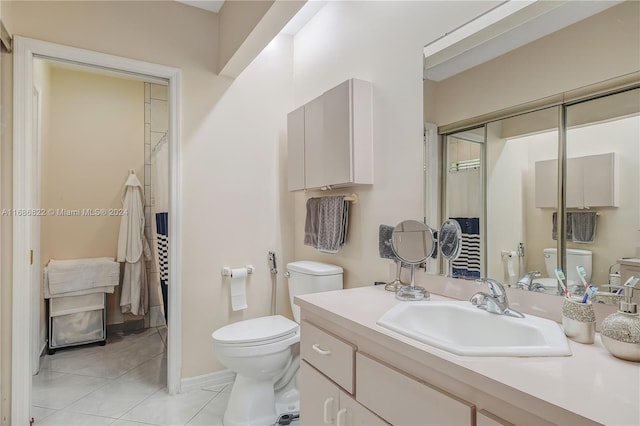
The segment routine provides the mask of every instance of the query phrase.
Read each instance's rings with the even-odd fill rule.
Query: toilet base
[[[223,421],[224,426],[242,426],[246,425],[255,426],[261,426],[272,425],[277,421],[278,415],[276,411],[275,397],[273,385],[272,381],[262,381],[242,376],[238,374],[235,380],[224,416]]]

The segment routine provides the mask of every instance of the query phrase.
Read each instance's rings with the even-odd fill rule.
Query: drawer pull
[[[347,410],[345,407],[337,412],[336,426],[341,426],[345,424],[340,420],[346,415]]]
[[[326,356],[331,354],[331,351],[329,350],[325,350],[320,347],[319,344],[315,344],[311,346],[318,354]]]
[[[334,398],[332,397],[328,397],[330,398],[325,399],[323,407],[323,420],[324,424],[332,424],[333,420],[330,412],[329,411],[330,408],[333,409],[333,404]]]

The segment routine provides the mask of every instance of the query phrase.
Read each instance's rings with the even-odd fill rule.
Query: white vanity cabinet
[[[288,140],[288,160],[289,168],[288,187],[290,191],[373,183],[372,107],[372,91],[371,84],[362,80],[350,79],[329,90],[319,97],[288,114],[287,118]]]
[[[567,159],[566,208],[618,207],[618,189],[617,162],[615,152]],[[557,208],[558,165],[557,160],[545,160],[535,162],[535,207],[540,208]]]
[[[347,342],[307,322],[302,322],[300,350],[302,359],[300,372],[301,376],[300,423],[306,425],[368,426],[387,425],[384,421],[360,404],[351,396],[354,392],[355,361],[354,356],[356,348]]]
[[[391,367],[358,352],[356,356],[356,399],[365,406],[370,408],[377,414],[393,425],[454,426],[473,425],[475,417],[475,407],[471,404],[467,403]]]
[[[300,401],[300,421],[302,425],[372,426],[388,424],[361,405],[329,379],[309,364],[303,360],[300,367],[301,381],[303,388]]]
[[[502,419],[484,410],[478,410],[476,417],[476,426],[514,426],[513,424]]]
[[[436,426],[455,425],[474,425],[475,407],[471,405],[358,352],[355,346],[303,320],[302,325],[300,350],[302,359],[301,366],[301,385],[300,420],[303,425],[333,424],[338,425],[383,425],[387,424]]]

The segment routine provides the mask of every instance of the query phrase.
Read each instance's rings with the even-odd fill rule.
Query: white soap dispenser
[[[631,277],[624,285],[624,294],[623,299],[619,303],[619,308],[617,312],[606,317],[602,323],[601,334],[602,343],[609,352],[616,357],[626,360],[640,362],[640,317],[638,313],[638,304],[631,301],[635,290],[640,290],[640,278],[636,277]]]

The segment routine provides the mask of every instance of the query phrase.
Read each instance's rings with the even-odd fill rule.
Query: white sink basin
[[[568,342],[559,324],[549,320],[529,315],[519,318],[493,314],[480,309],[465,301],[423,301],[399,303],[379,318],[376,324],[408,337],[458,355],[469,356],[508,356],[519,357],[542,356],[570,356],[571,352]]]

